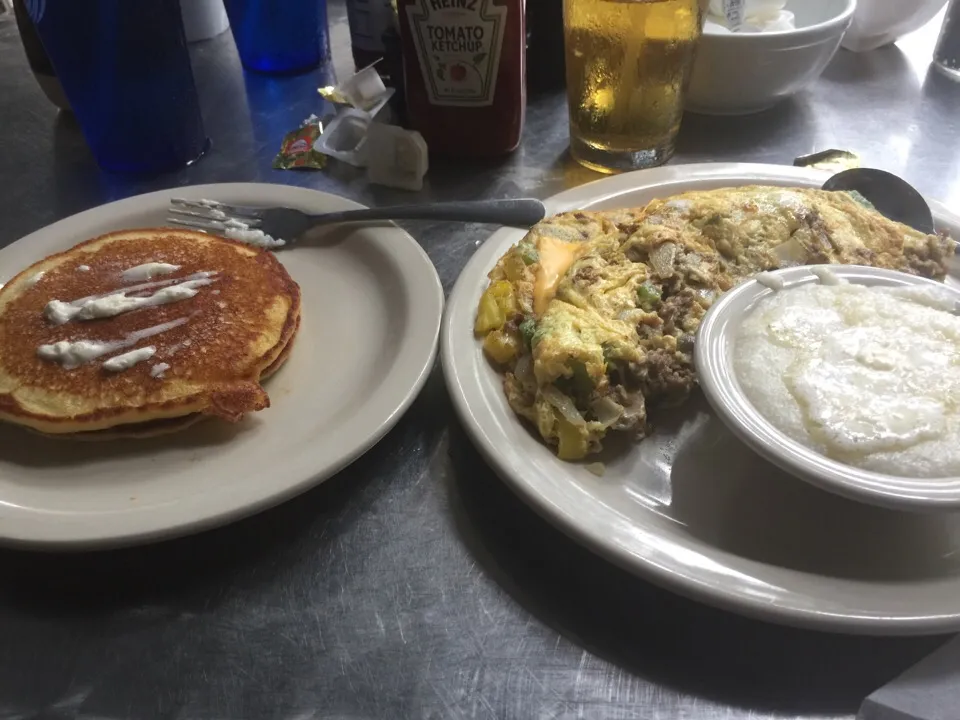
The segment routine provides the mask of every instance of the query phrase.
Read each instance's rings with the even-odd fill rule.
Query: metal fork
[[[189,200],[176,198],[171,200],[167,222],[177,225],[219,234],[231,230],[258,230],[273,238],[285,240],[288,244],[296,241],[312,228],[329,224],[381,220],[399,220],[412,219],[486,223],[525,228],[529,228],[545,217],[546,209],[541,201],[534,199],[520,199],[416,204],[312,214],[285,207],[267,208],[235,205],[206,200]]]

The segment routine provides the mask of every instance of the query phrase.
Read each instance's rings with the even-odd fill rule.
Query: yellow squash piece
[[[485,351],[489,357],[499,364],[504,365],[510,362],[516,358],[520,349],[520,342],[515,333],[508,332],[502,329],[498,329],[489,333],[484,340],[483,346]]]
[[[478,308],[478,311],[475,326],[475,333],[478,335],[483,335],[491,331],[501,328],[505,322],[505,316],[503,312],[500,308],[492,292],[492,287],[482,295]]]
[[[558,457],[562,460],[578,460],[583,458],[588,454],[589,444],[586,434],[582,432],[575,426],[564,418],[558,416],[558,438],[559,442],[558,453]]]
[[[475,324],[475,334],[484,335],[493,330],[498,330],[503,327],[507,319],[517,313],[517,304],[512,285],[507,281],[499,281],[492,284],[484,293],[479,303],[477,317]]]

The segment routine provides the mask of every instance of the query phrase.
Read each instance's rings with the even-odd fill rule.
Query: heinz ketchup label
[[[492,105],[500,62],[507,7],[494,5],[491,0],[414,0],[406,9],[412,36],[429,102],[435,105],[474,107]]]

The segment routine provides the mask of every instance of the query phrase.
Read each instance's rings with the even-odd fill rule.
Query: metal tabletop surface
[[[835,636],[766,625],[684,600],[617,569],[574,543],[528,508],[486,467],[457,423],[437,367],[424,392],[400,424],[366,456],[325,484],[275,509],[218,530],[142,548],[78,555],[0,551],[0,718],[64,719],[558,718],[724,719],[853,717],[862,698],[943,642],[944,638],[876,639]],[[273,171],[270,164],[284,134],[323,106],[314,89],[328,77],[320,72],[285,79],[243,74],[229,33],[194,46],[195,69],[213,149],[194,167],[145,181],[106,175],[97,169],[75,125],[45,100],[28,69],[12,18],[0,15],[0,243],[5,244],[67,215],[122,197],[166,187],[224,181],[289,183],[334,192],[368,204],[523,195],[545,196],[599,177],[570,160],[563,93],[531,97],[523,143],[511,157],[479,164],[435,163],[423,192],[414,194],[368,186],[361,171],[335,165],[319,173]],[[894,46],[860,56],[842,51],[811,90],[762,114],[745,118],[686,117],[674,163],[726,160],[790,163],[795,156],[833,147],[855,150],[867,164],[899,173],[930,197],[960,203],[960,86],[928,70],[938,21]],[[430,255],[448,292],[465,262],[492,229],[477,225],[406,223]],[[350,63],[344,7],[330,7],[335,70],[345,74]]]

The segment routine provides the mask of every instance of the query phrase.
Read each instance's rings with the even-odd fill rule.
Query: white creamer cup
[[[784,11],[786,0],[709,0],[709,14],[713,20],[732,30],[736,31],[749,26],[755,30],[761,30],[772,24],[776,25],[788,14],[791,20],[793,15]]]

